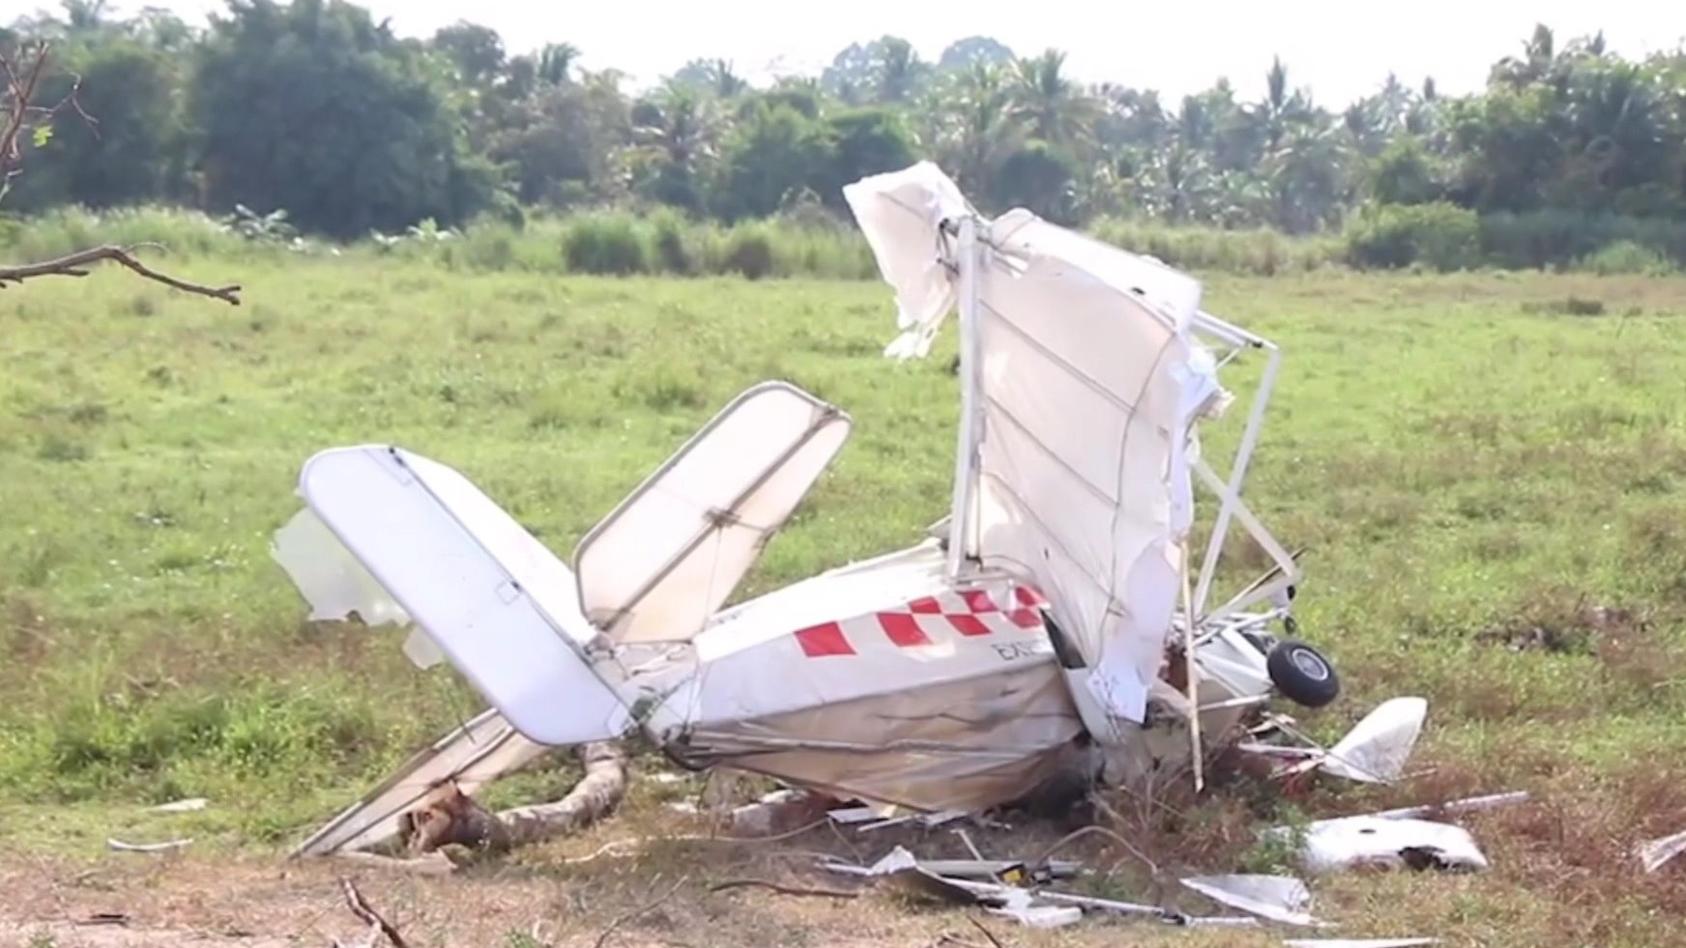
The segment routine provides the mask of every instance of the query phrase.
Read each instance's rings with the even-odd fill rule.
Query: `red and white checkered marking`
[[[804,654],[809,658],[857,654],[856,643],[865,641],[860,637],[882,637],[895,647],[912,648],[931,645],[957,634],[967,638],[1039,630],[1044,625],[1039,608],[1047,603],[1038,591],[1028,586],[1013,586],[1007,609],[983,589],[960,590],[910,601],[902,610],[877,612],[805,628],[793,634]]]

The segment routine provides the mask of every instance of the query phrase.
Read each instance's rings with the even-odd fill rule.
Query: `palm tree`
[[[1275,57],[1266,77],[1267,81],[1266,98],[1250,110],[1252,118],[1258,123],[1266,152],[1276,149],[1288,134],[1292,126],[1303,121],[1310,109],[1303,92],[1289,90],[1287,69],[1279,57]]]
[[[537,70],[538,78],[549,85],[558,85],[570,81],[570,71],[573,64],[580,54],[580,50],[568,42],[559,44],[547,44],[540,53]]]
[[[640,120],[633,130],[634,140],[647,157],[651,171],[647,187],[656,200],[695,210],[700,206],[701,196],[696,184],[703,167],[715,158],[720,119],[715,100],[692,85],[670,81],[649,100],[649,108],[640,109]]]
[[[1078,85],[1062,74],[1066,54],[1050,48],[1038,57],[1019,59],[1016,64],[1011,92],[1014,114],[1025,122],[1033,136],[1054,144],[1073,145],[1090,141],[1094,123],[1101,115],[1099,104]]]
[[[736,73],[732,61],[718,58],[707,62],[705,69],[707,82],[714,94],[723,99],[730,99],[748,90],[749,83]]]
[[[944,117],[938,153],[943,164],[953,169],[960,184],[969,192],[986,194],[991,177],[1003,158],[1018,146],[1023,127],[1012,106],[1013,100],[1006,73],[1000,66],[978,62],[955,79],[951,95],[944,97],[948,112]]]
[[[897,103],[907,101],[912,95],[924,70],[924,66],[909,42],[898,37],[887,36],[877,44],[878,54],[873,66],[876,100],[882,103]]]

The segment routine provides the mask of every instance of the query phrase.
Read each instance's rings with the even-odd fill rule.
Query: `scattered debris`
[[[82,926],[127,926],[131,920],[131,916],[123,912],[99,912],[90,915],[83,919],[77,921],[76,924]]]
[[[110,850],[119,852],[156,853],[175,851],[186,847],[194,841],[190,838],[147,844],[137,844],[125,842],[114,838],[107,838],[107,845]]]
[[[208,805],[208,800],[204,798],[188,798],[159,805],[151,808],[152,812],[169,813],[180,813],[200,811],[205,809]]]
[[[1638,854],[1646,873],[1654,873],[1668,862],[1686,852],[1686,830],[1674,835],[1649,841],[1639,847]]]
[[[1408,818],[1381,818],[1373,816],[1357,816],[1314,822],[1306,828],[1300,856],[1305,871],[1320,874],[1361,867],[1461,870],[1485,870],[1489,864],[1468,832],[1455,825]],[[1268,832],[1282,835],[1289,831],[1279,828]]]
[[[1281,876],[1232,874],[1226,875],[1191,877],[1180,880],[1184,886],[1224,905],[1284,924],[1306,927],[1320,927],[1325,924],[1309,914],[1311,895],[1304,882],[1296,878]]]
[[[836,807],[839,801],[827,795],[812,792],[783,789],[766,794],[756,802],[736,807],[731,811],[729,823],[734,834],[745,836],[764,836],[782,832],[826,816],[826,810]]]

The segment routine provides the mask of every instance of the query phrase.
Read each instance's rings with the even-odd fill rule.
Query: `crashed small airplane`
[[[1334,670],[1314,649],[1292,638],[1297,565],[1240,496],[1280,361],[1276,345],[1202,310],[1199,282],[1158,262],[1102,244],[1016,209],[991,220],[977,213],[936,166],[924,163],[848,185],[844,194],[897,300],[901,333],[885,351],[894,358],[924,357],[949,312],[958,312],[960,414],[951,510],[923,542],[727,607],[735,587],[843,446],[853,423],[843,410],[781,381],[754,386],[728,405],[579,542],[570,568],[455,469],[392,445],[341,446],[313,456],[303,468],[298,491],[306,506],[277,534],[275,553],[319,618],[410,626],[405,652],[422,667],[448,660],[492,707],[424,752],[299,848],[308,855],[363,848],[392,837],[404,812],[446,781],[467,792],[551,749],[642,733],[682,767],[753,771],[838,797],[923,811],[980,810],[1026,797],[1053,774],[1075,767],[1092,779],[1129,780],[1168,766],[1200,768],[1204,747],[1277,693],[1309,706],[1330,702],[1339,690]],[[1265,360],[1227,472],[1203,459],[1197,429],[1231,402],[1218,371],[1247,350]],[[1271,572],[1225,601],[1213,596],[1219,558],[1236,523],[1273,560]],[[1195,537],[1194,486],[1198,481],[1218,501],[1209,525]]]

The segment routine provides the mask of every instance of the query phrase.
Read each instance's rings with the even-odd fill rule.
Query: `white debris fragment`
[[[1668,862],[1686,852],[1686,830],[1671,836],[1649,841],[1639,847],[1638,854],[1645,871],[1652,874]]]
[[[1183,878],[1183,885],[1221,904],[1285,924],[1309,927],[1325,924],[1309,914],[1311,895],[1304,882],[1296,878],[1282,876],[1232,874]]]
[[[109,850],[120,852],[151,853],[158,853],[167,852],[184,848],[192,843],[193,839],[182,839],[149,844],[139,844],[129,843],[113,838],[108,838],[107,843]]]
[[[204,798],[187,798],[159,805],[151,808],[152,812],[169,813],[193,812],[203,810],[208,806],[208,800]]]
[[[1320,764],[1320,770],[1356,781],[1372,783],[1389,783],[1399,779],[1420,735],[1428,709],[1427,701],[1419,697],[1400,697],[1384,702],[1364,718],[1330,749]]]
[[[1307,827],[1300,856],[1302,865],[1309,873],[1325,873],[1363,866],[1483,870],[1489,865],[1470,834],[1463,828],[1449,824],[1415,819],[1388,819],[1371,816],[1357,816],[1314,822]],[[1286,834],[1287,829],[1270,830],[1274,834]]]
[[[1082,917],[1082,910],[1074,906],[1035,905],[985,909],[991,914],[1011,918],[1026,927],[1044,929],[1061,927],[1078,922]]]
[[[880,818],[882,814],[878,809],[868,806],[856,806],[830,810],[827,815],[835,822],[846,825],[866,822]]]

